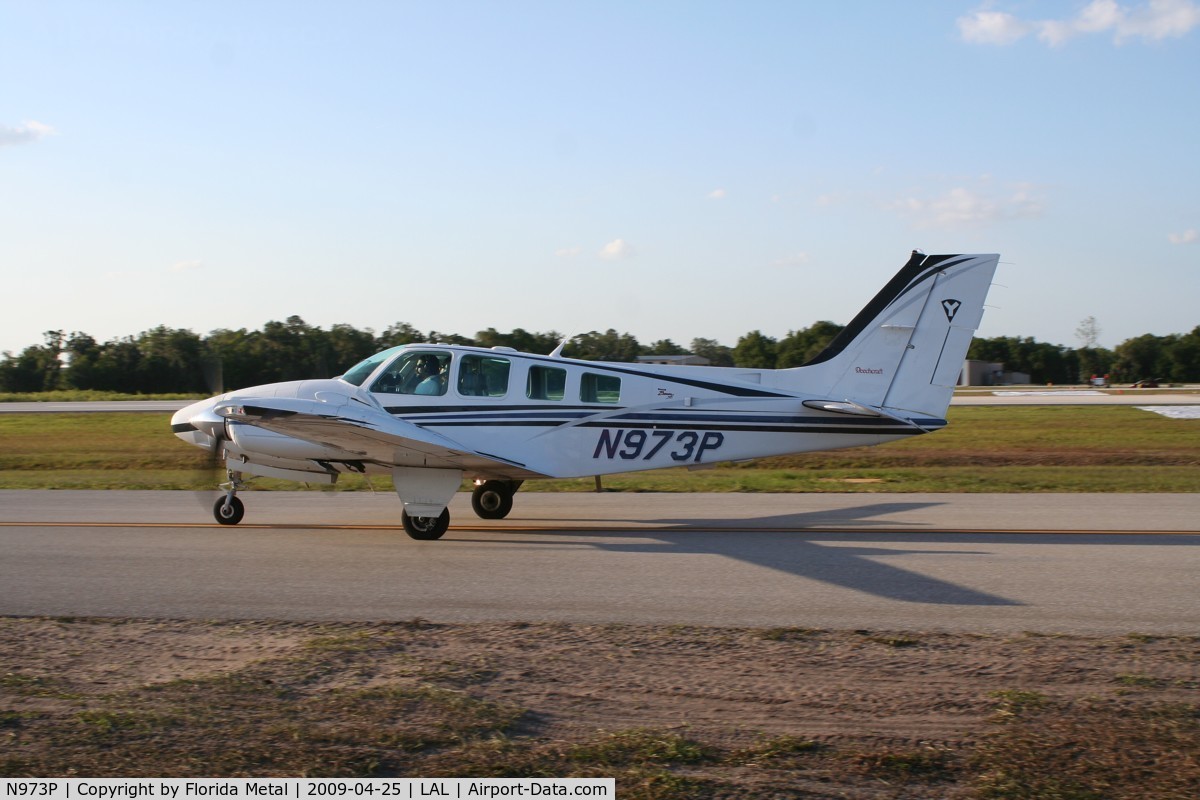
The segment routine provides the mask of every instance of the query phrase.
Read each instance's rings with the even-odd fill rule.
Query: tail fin
[[[999,258],[997,254],[965,255],[925,255],[915,251],[909,261],[832,342],[806,365],[780,372],[780,385],[837,400],[845,400],[866,406],[944,417],[975,330],[980,324],[984,304]]]

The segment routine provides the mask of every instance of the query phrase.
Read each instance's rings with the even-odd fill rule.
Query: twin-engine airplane
[[[356,365],[339,378],[270,384],[231,392],[190,405],[174,415],[171,428],[180,438],[224,457],[230,478],[213,510],[218,523],[237,524],[245,511],[236,494],[247,475],[333,484],[342,473],[390,473],[403,506],[401,521],[413,539],[439,539],[450,525],[447,505],[465,477],[474,479],[473,508],[481,518],[500,519],[511,511],[514,493],[526,479],[594,476],[675,466],[696,466],[785,454],[877,444],[940,430],[998,262],[998,255],[927,255],[917,252],[825,350],[803,366],[780,370],[592,362],[561,357],[562,345],[546,356],[501,349],[414,343],[385,350]]]

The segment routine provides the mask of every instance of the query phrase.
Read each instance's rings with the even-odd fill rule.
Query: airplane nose
[[[201,447],[210,448],[217,436],[217,431],[224,428],[224,420],[213,412],[217,398],[210,398],[190,405],[178,411],[172,416],[171,423],[172,431],[185,442]]]
[[[192,411],[197,404],[192,404],[177,411],[172,415],[171,422],[172,429],[177,432],[179,428],[190,424],[189,421]]]

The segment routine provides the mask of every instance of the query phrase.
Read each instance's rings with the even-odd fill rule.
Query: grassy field
[[[859,492],[1200,492],[1200,420],[1174,420],[1130,407],[951,407],[947,430],[879,447],[824,452],[693,471],[673,469],[604,477],[605,488],[618,491]],[[0,489],[203,489],[213,487],[221,478],[204,453],[171,435],[167,415],[152,413],[0,415]],[[592,491],[595,483],[590,479],[531,481],[522,491]],[[296,484],[257,479],[256,488],[296,488]],[[338,484],[341,490],[366,489],[363,479],[349,478]],[[376,490],[391,490],[388,478],[372,478]]]
[[[140,394],[95,390],[55,390],[43,392],[0,392],[0,402],[79,402],[102,401],[138,401],[161,400],[201,400],[203,395],[182,393]]]

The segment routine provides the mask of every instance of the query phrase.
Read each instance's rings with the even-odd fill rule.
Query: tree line
[[[265,383],[337,375],[371,354],[396,345],[425,342],[510,347],[527,352],[550,353],[563,339],[556,331],[531,332],[518,328],[504,334],[491,327],[470,337],[433,331],[424,334],[403,321],[379,333],[339,323],[325,330],[294,316],[266,323],[261,330],[216,330],[203,337],[189,330],[160,326],[136,335],[100,342],[82,332],[47,331],[42,344],[29,346],[17,355],[6,351],[0,361],[0,391],[25,393],[65,389],[142,393],[208,393]],[[1094,337],[1075,349],[1019,337],[975,338],[967,358],[1003,363],[1007,370],[1029,374],[1033,383],[1085,383],[1091,375],[1107,375],[1114,383],[1151,379],[1163,382],[1200,382],[1200,325],[1189,333],[1160,336],[1147,334],[1127,340],[1111,350],[1095,346]],[[572,337],[562,353],[580,359],[632,362],[642,355],[678,355],[690,353],[707,358],[713,365],[752,368],[784,368],[803,365],[821,351],[844,327],[831,322],[822,321],[775,339],[756,329],[739,338],[734,348],[698,337],[685,349],[667,338],[644,346],[630,333],[592,331]]]

